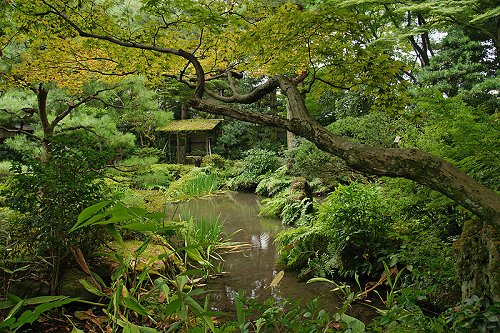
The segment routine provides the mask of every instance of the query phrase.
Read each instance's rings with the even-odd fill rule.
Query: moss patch
[[[180,132],[209,131],[215,128],[223,119],[187,119],[185,120],[176,120],[172,121],[167,125],[163,127],[160,127],[155,130],[159,131],[173,133]]]

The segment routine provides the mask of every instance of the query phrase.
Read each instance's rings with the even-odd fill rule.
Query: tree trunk
[[[288,131],[287,132],[287,149],[289,150],[293,148],[294,146],[294,135],[292,132]],[[291,114],[290,112],[288,102],[287,104],[287,119],[291,120]]]
[[[59,283],[59,278],[61,262],[61,251],[59,245],[58,247],[54,249],[51,251],[52,259],[52,269],[50,283],[50,295],[56,295]]]
[[[187,108],[185,104],[181,104],[181,116],[180,114],[181,120],[187,119]]]
[[[40,84],[34,91],[37,97],[37,104],[38,108],[37,110],[40,120],[42,127],[43,134],[42,143],[43,150],[42,161],[46,161],[50,158],[51,148],[50,142],[53,135],[53,128],[48,119],[47,104],[48,90],[42,85],[44,84]]]

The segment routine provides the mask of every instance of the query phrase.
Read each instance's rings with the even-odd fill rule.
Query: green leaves
[[[66,296],[42,296],[29,299],[20,300],[14,305],[5,318],[0,324],[0,330],[7,329],[15,331],[27,324],[31,324],[37,320],[43,313],[55,308],[63,306],[79,299],[80,298],[70,298]],[[35,305],[38,304],[34,309],[28,309],[21,313],[19,317],[16,316],[22,308],[31,305]],[[10,297],[14,298],[20,299],[16,297]]]
[[[80,279],[79,282],[86,290],[95,295],[100,297],[104,297],[107,296],[106,294],[99,290],[96,286],[85,279]]]
[[[119,202],[106,201],[102,201],[85,209],[78,217],[78,221],[70,230],[71,233],[81,228],[99,225],[108,225],[112,224],[118,226],[118,227],[136,231],[150,232],[157,231],[160,227],[164,228],[160,223],[164,218],[164,213],[149,213],[145,209],[137,207],[128,207]]]

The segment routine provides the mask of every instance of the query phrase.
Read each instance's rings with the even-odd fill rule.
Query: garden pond
[[[237,292],[243,291],[246,296],[262,301],[271,297],[276,300],[291,299],[304,303],[313,298],[319,298],[322,309],[334,312],[342,306],[342,300],[336,293],[332,292],[333,286],[325,283],[307,284],[299,278],[297,273],[287,271],[276,286],[270,287],[272,281],[281,270],[276,266],[277,252],[274,242],[274,238],[277,233],[285,228],[279,219],[266,218],[259,216],[262,197],[250,193],[234,192],[225,192],[224,194],[191,200],[186,202],[167,204],[167,214],[174,216],[192,216],[200,219],[211,220],[218,218],[222,221],[224,232],[233,241],[251,244],[251,246],[242,251],[224,254],[222,267],[225,274],[215,279],[210,280],[204,288],[211,291],[211,302],[213,310],[231,313],[234,309],[233,299]],[[363,305],[354,304],[352,309],[348,313],[366,322],[374,316],[373,310]]]

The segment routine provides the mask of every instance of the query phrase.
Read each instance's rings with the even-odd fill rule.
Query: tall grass
[[[220,183],[220,177],[216,174],[210,173],[206,173],[203,171],[198,169],[191,172],[177,181],[171,184],[166,194],[170,199],[179,200],[203,196],[214,193],[219,189]]]
[[[195,218],[191,217],[189,219],[185,219],[187,222],[187,242],[190,244],[196,244],[206,248],[210,246],[214,246],[216,247],[223,242],[223,224],[221,221],[219,216],[216,217],[208,220],[208,219]]]

